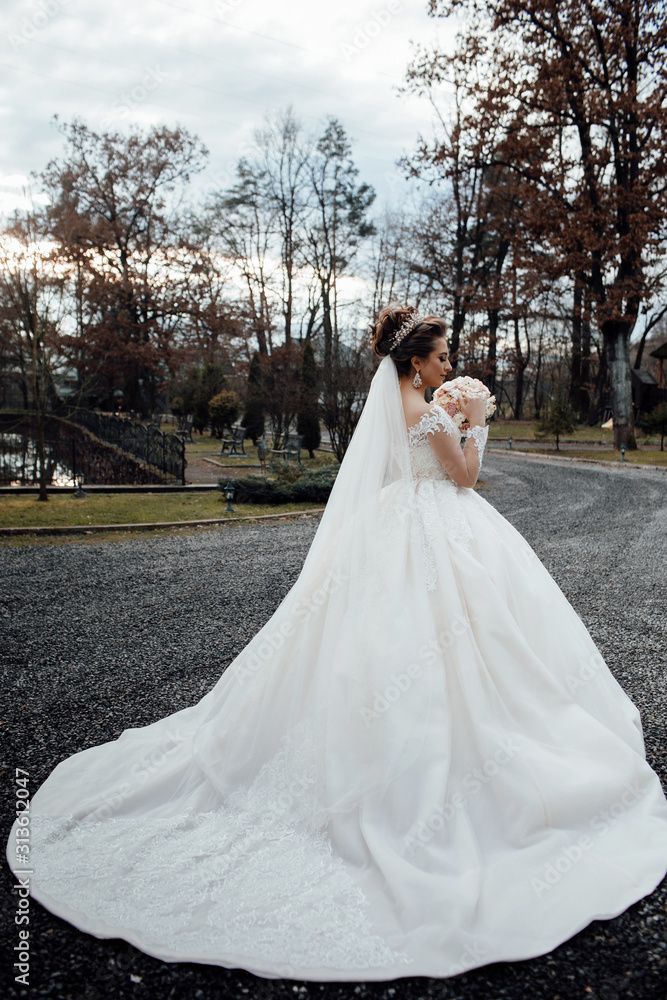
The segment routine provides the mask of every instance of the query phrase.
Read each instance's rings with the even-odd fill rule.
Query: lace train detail
[[[340,857],[334,857],[322,816],[312,821],[315,782],[311,727],[302,723],[284,736],[282,749],[265,764],[249,788],[237,788],[220,809],[202,813],[189,808],[173,817],[116,817],[88,820],[33,818],[32,861],[41,889],[73,909],[110,927],[132,929],[154,948],[214,959],[222,955],[257,958],[280,967],[284,975],[297,968],[366,969],[413,962],[405,953],[393,951],[371,928],[367,913],[369,902]]]

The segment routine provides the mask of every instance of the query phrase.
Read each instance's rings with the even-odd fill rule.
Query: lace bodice
[[[470,499],[471,490],[457,485],[448,474],[432,448],[428,435],[443,430],[459,442],[464,436],[470,440],[482,456],[488,433],[487,427],[475,427],[462,434],[453,420],[440,405],[434,403],[412,427],[407,428],[411,467],[414,483],[399,490],[392,510],[388,515],[388,528],[392,527],[392,518],[401,519],[409,515],[413,535],[422,553],[425,578],[428,590],[434,590],[437,582],[437,567],[430,540],[440,524],[446,524],[449,539],[467,548],[472,544],[472,535],[465,508]],[[467,440],[465,447],[471,447]]]
[[[417,423],[408,429],[408,436],[412,472],[415,479],[429,478],[453,482],[435,454],[428,440],[428,434],[443,430],[454,437],[472,439],[480,454],[480,464],[488,433],[488,427],[474,427],[462,434],[454,421],[439,404],[433,404],[430,409],[423,414]]]

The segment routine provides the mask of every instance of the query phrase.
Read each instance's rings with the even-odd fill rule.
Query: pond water
[[[39,467],[37,441],[32,437],[23,433],[5,432],[0,431],[0,486],[16,486],[37,485],[39,480]],[[48,485],[61,486],[75,485],[72,469],[72,458],[68,448],[59,443],[47,440],[45,442],[45,452]]]

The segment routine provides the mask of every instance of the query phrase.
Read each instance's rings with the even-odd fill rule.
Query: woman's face
[[[419,369],[423,387],[429,386],[438,387],[444,382],[447,375],[453,368],[449,360],[449,350],[447,341],[445,337],[439,337],[434,341],[433,349],[426,359],[421,359],[416,356],[411,359],[414,367]]]

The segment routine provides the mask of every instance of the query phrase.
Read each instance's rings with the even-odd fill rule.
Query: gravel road
[[[146,724],[198,700],[270,615],[296,579],[318,523],[311,519],[106,543],[0,547],[0,613],[4,638],[1,653],[5,757],[2,831],[9,831],[13,768],[28,769],[33,791],[63,757],[119,735],[124,728]],[[667,784],[665,660],[666,632],[667,477],[662,473],[556,464],[507,456],[486,457],[481,493],[524,534],[582,617],[614,673],[641,710],[649,761]],[[621,997],[661,1000],[667,998],[667,881],[613,921],[597,921],[550,954],[533,960],[489,966],[449,980],[402,979],[392,983],[303,983],[263,980],[243,971],[156,961],[121,941],[101,941],[81,933],[33,903],[31,909],[33,955],[30,988],[15,990],[11,974],[5,995],[99,1000],[103,997],[208,1000],[232,997],[367,997],[403,1000],[432,997],[444,1000],[614,1000]],[[5,867],[3,951],[5,971],[13,962],[15,896]]]

